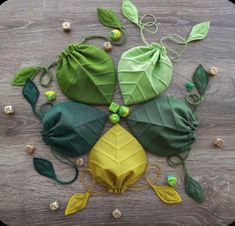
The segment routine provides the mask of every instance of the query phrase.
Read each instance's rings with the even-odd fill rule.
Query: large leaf
[[[185,176],[185,191],[188,196],[192,198],[196,201],[200,203],[203,202],[204,198],[204,195],[203,190],[201,186],[197,181],[187,174]]]
[[[59,58],[57,66],[57,72],[56,72],[58,83],[61,89],[66,96],[72,100],[90,104],[100,105],[101,104],[110,105],[111,103],[115,88],[115,70],[113,62],[110,56],[100,48],[93,45],[87,44],[72,44],[66,48]]]
[[[109,9],[103,8],[97,8],[97,12],[99,20],[104,26],[115,28],[121,28],[122,26],[122,25],[116,13],[113,11]]]
[[[123,0],[122,5],[122,12],[125,17],[132,22],[136,24],[138,24],[139,20],[138,15],[138,11],[135,5],[129,0]]]
[[[169,186],[152,186],[153,189],[158,196],[164,203],[169,204],[173,204],[180,203],[182,200],[180,196],[175,189]]]
[[[39,158],[33,158],[33,162],[35,170],[39,173],[39,174],[52,179],[56,180],[56,175],[54,169],[54,168],[51,162],[47,160]]]
[[[166,54],[165,48],[159,44],[155,43],[149,46],[141,46],[133,48],[127,51],[121,56],[118,67],[118,75],[119,83],[124,102],[127,105],[129,105],[143,102],[157,96],[167,89],[170,83],[172,76],[172,72],[173,68],[170,60]]]
[[[97,181],[107,186],[110,192],[120,193],[124,191],[133,184],[142,176],[146,169],[147,161],[145,152],[142,147],[136,139],[126,130],[118,124],[111,128],[108,132],[101,137],[95,145],[89,155],[89,167],[93,173]]]
[[[148,102],[135,110],[131,112],[127,119],[127,123],[132,133],[138,140],[141,143],[145,150],[161,156],[173,156],[179,153],[191,150],[191,145],[195,142],[196,136],[196,129],[198,124],[190,108],[183,102],[175,98],[167,96],[161,96]]]
[[[187,43],[198,40],[201,40],[205,38],[206,37],[207,37],[210,25],[210,22],[208,21],[206,22],[204,22],[194,25],[187,39]]]
[[[65,211],[65,215],[69,215],[77,212],[85,208],[86,207],[89,196],[90,195],[89,192],[85,192],[87,193],[81,193],[75,194],[70,198]]]
[[[38,67],[26,67],[22,68],[18,71],[17,72],[14,77],[12,81],[11,82],[12,85],[17,86],[23,86],[25,83],[27,79],[29,79],[33,80],[33,79],[40,70],[42,68]]]
[[[193,76],[192,79],[194,83],[196,88],[197,88],[199,94],[203,96],[204,96],[206,90],[208,86],[209,81],[209,77],[207,72],[205,70],[202,65],[199,65],[195,71]]]

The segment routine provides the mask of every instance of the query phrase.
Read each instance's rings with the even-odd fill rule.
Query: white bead
[[[12,114],[16,111],[14,111],[14,107],[11,105],[7,106],[4,107],[4,112],[7,114]]]
[[[31,145],[27,145],[26,148],[25,152],[28,154],[32,154],[35,150],[35,147]]]
[[[82,158],[80,158],[76,160],[76,165],[81,167],[82,166],[84,165],[84,159]]]
[[[54,211],[58,209],[59,209],[59,203],[56,201],[52,202],[50,205],[50,209]]]
[[[71,31],[71,23],[69,22],[64,22],[63,21],[62,26],[65,32]]]
[[[112,214],[114,218],[119,219],[121,217],[122,213],[121,214],[120,210],[118,210],[117,208],[113,210]]]

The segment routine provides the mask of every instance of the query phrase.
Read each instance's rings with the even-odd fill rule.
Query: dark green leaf
[[[51,162],[47,160],[39,158],[34,158],[33,161],[34,167],[37,172],[41,175],[54,179],[56,179],[56,175],[54,169],[54,168]]]
[[[185,176],[185,191],[187,195],[195,200],[200,203],[203,202],[204,197],[203,190],[200,184],[190,176],[187,173]]]
[[[35,84],[30,80],[28,79],[25,83],[25,85],[24,85],[22,93],[23,95],[26,99],[31,105],[34,111],[36,106],[36,105],[39,95],[39,91]]]
[[[17,86],[23,86],[25,83],[27,79],[31,79],[32,80],[36,75],[39,72],[40,68],[41,67],[25,67],[21,69],[15,74],[15,75],[12,81],[11,82],[12,85]]]
[[[97,8],[97,12],[99,20],[104,26],[115,28],[121,28],[122,26],[122,25],[117,15],[114,11],[104,8]]]
[[[194,83],[196,88],[197,88],[198,92],[201,96],[204,96],[206,90],[208,85],[209,81],[208,73],[205,70],[202,65],[199,65],[195,71],[192,79]]]

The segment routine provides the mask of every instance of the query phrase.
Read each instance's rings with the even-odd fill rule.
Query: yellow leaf
[[[180,203],[182,200],[180,196],[175,189],[170,186],[152,186],[153,189],[158,196],[163,202],[167,204],[171,204]]]
[[[89,192],[85,192],[87,193],[81,193],[75,194],[70,198],[65,211],[65,215],[69,215],[81,210],[86,207],[89,196]]]

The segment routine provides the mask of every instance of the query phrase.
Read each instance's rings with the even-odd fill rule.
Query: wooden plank
[[[106,34],[111,30],[104,27],[97,21],[96,8],[101,6],[111,8],[119,14],[129,33],[128,43],[121,47],[115,47],[111,53],[116,65],[122,53],[133,46],[142,45],[138,28],[123,18],[120,11],[121,1],[77,0],[12,0],[4,3],[0,6],[0,108],[3,109],[4,105],[11,104],[16,107],[16,114],[11,116],[0,113],[0,219],[11,226],[17,226],[32,225],[36,226],[51,225],[124,225],[156,225],[160,226],[179,225],[215,225],[227,225],[234,220],[235,207],[234,184],[235,178],[234,174],[235,166],[234,155],[235,117],[235,38],[235,7],[227,0],[200,0],[194,1],[182,0],[134,1],[141,14],[151,13],[159,17],[160,27],[157,35],[145,34],[150,42],[158,42],[163,35],[174,33],[185,35],[189,32],[191,26],[200,21],[211,20],[211,26],[209,37],[203,41],[190,44],[180,62],[175,63],[173,80],[167,92],[183,99],[185,92],[183,84],[190,79],[195,68],[201,63],[207,68],[215,64],[219,69],[219,75],[214,78],[207,93],[205,100],[198,110],[200,125],[197,141],[193,147],[188,162],[189,172],[202,183],[206,194],[206,201],[202,204],[198,204],[186,196],[184,192],[182,171],[181,167],[174,169],[168,166],[164,158],[160,158],[149,154],[149,162],[158,162],[162,169],[161,183],[164,183],[165,177],[168,173],[177,175],[179,182],[177,188],[183,199],[182,204],[169,206],[161,203],[150,189],[140,192],[129,191],[122,195],[92,196],[85,211],[67,217],[63,214],[68,199],[73,193],[85,191],[78,180],[70,186],[59,185],[37,174],[33,169],[31,157],[25,154],[24,149],[27,144],[34,144],[37,149],[35,156],[40,156],[51,160],[62,178],[70,177],[72,172],[65,166],[57,162],[51,155],[48,147],[43,144],[39,133],[41,125],[31,112],[30,108],[21,95],[21,88],[11,86],[9,82],[15,72],[19,67],[38,64],[47,65],[54,61],[65,46],[71,42],[79,42],[83,37],[93,34]],[[211,143],[215,136],[221,136],[225,141],[225,148],[221,150],[214,149]],[[61,28],[62,21],[71,21],[73,31],[69,33],[64,33]],[[48,204],[55,200],[59,200],[61,207],[58,212],[49,211]],[[110,212],[115,208],[119,208],[124,216],[118,221],[113,219]],[[58,89],[55,81],[52,88],[58,90],[58,101],[66,99]],[[121,97],[118,89],[114,99],[121,103]],[[102,46],[102,42],[94,41],[98,46]],[[42,94],[40,102],[46,101]],[[105,131],[112,126],[107,123]]]

